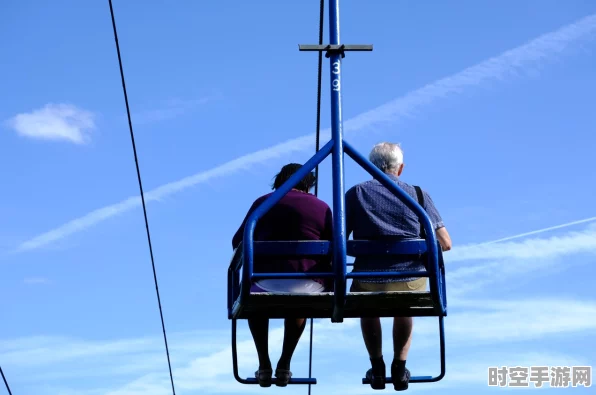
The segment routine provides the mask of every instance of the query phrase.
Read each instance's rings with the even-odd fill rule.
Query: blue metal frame
[[[333,268],[335,275],[334,287],[335,297],[332,322],[343,322],[343,308],[345,303],[346,285],[346,235],[344,181],[344,170],[343,155],[344,151],[341,91],[341,74],[342,58],[341,53],[334,52],[330,54],[331,114],[331,138],[333,142],[332,167],[333,211],[333,248]],[[340,45],[339,0],[330,0],[329,5],[329,45]]]
[[[238,374],[236,343],[236,320],[241,318],[243,309],[250,297],[251,284],[256,280],[278,278],[334,278],[333,306],[331,316],[331,322],[343,322],[347,292],[346,283],[348,278],[377,277],[381,276],[395,278],[415,276],[429,278],[430,292],[438,312],[440,339],[441,373],[437,376],[418,376],[410,378],[410,383],[440,381],[445,376],[445,344],[443,319],[447,314],[447,307],[444,264],[432,222],[424,209],[385,174],[359,153],[342,138],[343,130],[341,95],[341,72],[343,52],[331,51],[327,54],[330,59],[331,119],[331,140],[313,156],[247,218],[242,243],[234,253],[228,272],[228,316],[232,321],[232,344],[234,377],[242,384],[258,384],[255,378],[242,379]],[[395,242],[359,241],[348,241],[346,235],[343,153],[351,157],[356,163],[378,180],[407,205],[419,218],[426,233],[426,240],[415,240]],[[257,222],[301,180],[331,154],[332,156],[333,215],[334,233],[332,242],[324,241],[256,242],[253,237]],[[426,272],[393,272],[387,273],[369,272],[347,273],[347,256],[376,255],[426,254]],[[308,256],[333,255],[333,273],[254,273],[254,254],[300,257]],[[330,0],[329,5],[329,36],[331,45],[340,45],[339,25],[339,0]],[[292,378],[288,384],[316,384],[316,378]],[[304,318],[312,317],[313,311],[304,310]],[[392,382],[389,376],[385,381]],[[240,285],[238,282],[242,269]],[[363,385],[368,381],[363,378]]]
[[[241,378],[238,371],[237,348],[237,321],[235,318],[232,322],[232,347],[233,369],[233,374],[235,378],[239,383],[244,384],[258,384],[257,378]],[[317,383],[316,378],[291,378],[288,384],[316,385]],[[276,381],[276,377],[272,377],[272,385],[275,385]]]

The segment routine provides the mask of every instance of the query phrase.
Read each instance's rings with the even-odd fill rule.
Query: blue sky
[[[455,248],[445,256],[448,274],[447,375],[441,383],[412,385],[409,391],[442,390],[445,394],[492,393],[500,389],[487,388],[487,367],[499,365],[595,365],[596,300],[592,280],[596,274],[596,190],[592,167],[596,122],[593,110],[596,88],[596,5],[589,0],[463,1],[455,2],[342,2],[341,14],[343,43],[373,43],[375,52],[347,54],[343,68],[345,137],[364,154],[378,141],[401,142],[405,152],[404,181],[422,185],[434,199],[452,236]],[[0,363],[15,394],[58,395],[158,395],[170,393],[167,367],[107,0],[81,3],[72,0],[46,3],[27,1],[3,5],[0,20],[2,62],[0,66],[0,160],[2,191],[0,209]],[[316,100],[316,53],[299,53],[297,45],[317,41],[318,2],[296,0],[285,2],[114,2],[162,298],[177,394],[213,394],[262,393],[261,388],[242,386],[233,381],[226,304],[226,271],[231,255],[231,238],[253,200],[268,191],[273,176],[286,162],[303,162],[313,154]],[[315,325],[314,375],[319,381],[312,393],[373,394],[360,381],[369,364],[356,320],[335,324],[323,320]],[[407,363],[414,374],[434,374],[439,367],[436,319],[416,319],[414,343]],[[244,321],[239,345],[241,374],[248,377],[256,368],[256,353]],[[294,376],[306,376],[308,335],[304,335],[293,362]],[[328,65],[325,61],[322,114],[323,142],[328,138],[329,114]],[[321,166],[321,198],[331,203],[330,162]],[[346,158],[346,185],[350,186],[369,177]],[[280,329],[271,332],[272,361],[279,355]],[[271,393],[306,393],[305,386],[269,389]],[[390,327],[385,326],[385,356],[391,360]],[[593,389],[571,388],[561,392],[588,393]]]

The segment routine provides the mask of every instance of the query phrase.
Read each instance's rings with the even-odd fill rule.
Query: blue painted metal
[[[333,142],[332,161],[333,209],[334,213],[333,222],[334,226],[333,251],[333,257],[335,277],[334,287],[335,293],[334,307],[331,322],[343,322],[343,307],[345,303],[346,291],[346,236],[345,213],[344,177],[343,148],[343,128],[341,94],[341,67],[342,63],[341,54],[337,52],[332,52],[329,57],[330,61],[331,105],[331,137]],[[329,5],[329,45],[340,45],[339,0],[330,0]]]
[[[233,318],[232,309],[235,302],[239,307],[244,305],[247,295],[242,295],[240,291],[241,284],[237,281],[239,276],[239,269],[243,270],[242,276],[249,275],[251,282],[263,279],[330,278],[335,278],[335,272],[331,273],[254,273],[248,269],[249,258],[243,261],[244,244],[235,251],[233,259],[228,271],[228,316]],[[331,241],[253,241],[252,256],[251,261],[254,261],[254,256],[275,256],[292,258],[310,256],[331,255],[333,249]],[[407,255],[417,255],[424,254],[427,249],[427,241],[420,239],[413,240],[381,241],[347,240],[346,255],[355,256],[379,255],[383,256],[394,255],[398,256]],[[393,272],[382,273],[361,272],[357,273],[346,273],[346,278],[358,278],[374,276],[379,277],[408,277],[413,273]],[[425,277],[432,276],[426,272],[415,272],[416,276]],[[239,314],[240,310],[236,311],[235,317]],[[345,266],[352,266],[351,262]],[[306,316],[311,313],[305,312]]]
[[[439,315],[439,322],[440,344],[440,371],[439,375],[435,376],[412,376],[409,381],[409,383],[422,383],[437,382],[443,379],[446,373],[446,366],[445,345],[444,322],[444,317]],[[362,380],[362,384],[370,384],[370,380],[363,378]],[[392,383],[392,379],[390,376],[385,378],[386,383]]]
[[[343,53],[333,50],[327,53],[330,59],[331,119],[331,140],[301,167],[296,173],[257,208],[247,219],[243,236],[243,243],[235,252],[228,270],[228,316],[232,321],[232,344],[234,375],[237,381],[244,384],[258,384],[255,378],[242,379],[238,374],[236,342],[236,321],[250,297],[251,284],[256,280],[274,278],[334,278],[333,306],[325,316],[333,322],[343,322],[347,293],[346,284],[347,278],[380,277],[428,277],[434,308],[426,315],[439,317],[441,371],[438,376],[415,376],[410,383],[440,381],[445,376],[445,344],[443,319],[447,314],[447,307],[444,263],[430,218],[420,205],[343,139],[341,72]],[[362,241],[347,241],[345,222],[344,165],[344,153],[351,157],[354,161],[390,190],[417,214],[426,232],[426,240],[413,240],[397,242]],[[301,180],[329,155],[332,156],[333,217],[334,233],[332,242],[320,241],[265,242],[254,242],[254,233],[257,222]],[[297,257],[331,255],[333,260],[333,273],[254,273],[254,255],[271,255]],[[426,272],[347,272],[346,256],[381,255],[422,255],[426,257]],[[329,5],[329,43],[336,46],[340,44],[339,0],[330,0]],[[316,378],[292,378],[289,384],[316,384]],[[304,318],[317,317],[322,313],[306,308],[301,313]],[[358,309],[357,313],[364,315],[375,314],[373,305],[364,310]]]
[[[347,256],[385,256],[392,255],[399,256],[410,255],[414,257],[425,253],[427,248],[427,241],[420,239],[411,240],[383,241],[347,240]],[[331,241],[253,241],[253,256],[272,256],[293,258],[311,256],[331,255],[333,250]],[[243,244],[235,252],[228,271],[228,318],[237,318],[241,311],[240,307],[246,303],[246,296],[242,296],[240,290],[241,284],[238,280],[240,276],[240,268],[245,276],[246,264],[243,268]],[[255,273],[249,272],[251,282],[263,279],[275,278],[279,279],[302,278],[335,278],[335,273]],[[432,277],[431,273],[426,271],[412,273],[408,272],[393,272],[379,273],[367,272],[347,273],[345,278],[381,277],[402,278],[414,275],[421,277]],[[442,294],[445,295],[444,286],[444,268],[441,272]],[[304,316],[313,316],[313,311],[305,311]],[[237,306],[237,309],[233,315],[233,306]],[[352,266],[351,262],[345,266]],[[442,254],[438,255],[442,258]]]
[[[423,271],[403,271],[399,272],[353,272],[347,273],[346,277],[350,279],[356,279],[354,278],[364,279],[372,277],[393,278],[423,277],[431,277],[430,273]]]
[[[346,255],[351,256],[382,255],[382,256],[393,255],[419,255],[424,254],[427,250],[427,242],[423,239],[414,239],[410,240],[381,241],[355,240],[347,240]],[[254,242],[253,251],[254,255],[287,257],[306,256],[318,256],[331,254],[333,247],[330,241],[258,241]]]
[[[358,256],[377,255],[381,255],[385,256],[390,255],[421,255],[427,252],[427,242],[423,239],[415,239],[413,240],[385,241],[351,240],[347,241],[347,254],[353,257]]]
[[[233,373],[236,380],[242,384],[258,384],[256,378],[241,378],[238,371],[237,346],[237,320],[232,320],[232,349],[233,369]],[[309,384],[314,385],[318,384],[316,378],[291,378],[288,384],[300,384],[307,385]],[[272,379],[272,384],[275,385],[276,379],[274,376]]]
[[[253,282],[254,281],[268,279],[304,279],[327,278],[335,278],[335,273],[256,273],[252,275]]]
[[[260,241],[254,242],[254,255],[275,256],[312,256],[329,255],[332,248],[331,242],[327,241],[315,241]]]

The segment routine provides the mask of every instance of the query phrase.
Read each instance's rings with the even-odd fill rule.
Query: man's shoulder
[[[400,188],[405,189],[414,189],[414,185],[404,181],[400,179],[395,180],[395,181]]]
[[[364,181],[354,185],[346,193],[348,196],[353,195],[359,191],[374,190],[380,190],[383,195],[388,192],[386,187],[379,181],[375,179],[370,180]],[[409,183],[397,178],[391,178],[397,185],[401,189],[412,196],[415,196],[416,192],[415,191],[416,185]],[[420,187],[424,197],[429,197],[429,194],[424,188]]]
[[[416,188],[419,188],[425,198],[430,197],[430,195],[427,190],[423,187],[417,184],[411,184],[401,180],[397,181],[398,186],[404,190],[415,194],[416,192],[415,193]]]
[[[430,210],[434,213],[438,211],[437,210],[435,204],[429,192],[424,188],[420,186],[417,186],[420,190],[422,194],[422,198],[424,203],[424,207],[427,211]],[[415,197],[418,201],[418,197],[417,194],[415,190],[415,186],[411,185],[410,187],[414,193],[413,197]]]
[[[347,190],[345,194],[346,204],[352,204],[356,201],[358,200],[358,196],[359,192],[363,189],[367,189],[367,184],[371,181],[365,181],[354,185]]]
[[[365,181],[355,184],[352,187],[348,189],[347,193],[353,193],[360,189],[364,189],[369,188],[377,184],[379,182],[374,179],[369,180]]]
[[[353,191],[359,190],[365,189],[363,190],[372,189],[387,189],[381,182],[375,179],[364,181],[360,183],[353,186],[348,192]],[[398,185],[401,189],[409,192],[414,190],[414,186],[406,182],[396,178],[392,178],[390,179]]]
[[[430,194],[429,193],[424,187],[417,185],[410,185],[410,189],[411,187],[413,191],[416,187],[420,189],[421,193],[422,193],[424,198],[426,199],[430,198]]]

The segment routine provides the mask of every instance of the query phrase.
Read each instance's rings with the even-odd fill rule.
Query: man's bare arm
[[[439,242],[441,246],[443,251],[448,251],[452,248],[452,244],[450,236],[445,227],[442,227],[436,231],[436,235]]]

